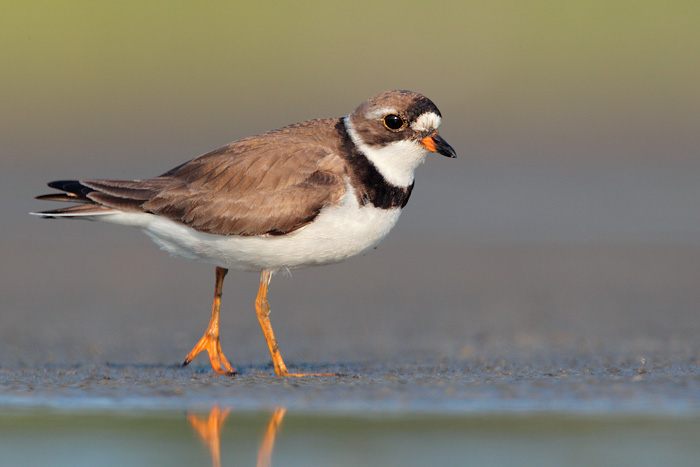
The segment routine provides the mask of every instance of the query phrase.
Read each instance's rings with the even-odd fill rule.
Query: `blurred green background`
[[[509,164],[541,161],[563,163],[696,161],[700,138],[700,6],[697,2],[615,1],[570,1],[234,2],[126,1],[116,2],[64,1],[3,2],[0,18],[0,134],[5,172],[24,170],[29,160],[56,166],[104,158],[95,176],[116,176],[115,169],[144,176],[193,156],[237,138],[299,120],[346,114],[367,97],[389,89],[406,88],[422,92],[437,103],[445,117],[443,132],[469,165],[496,161]]]

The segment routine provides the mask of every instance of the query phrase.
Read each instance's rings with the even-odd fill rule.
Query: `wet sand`
[[[214,374],[205,366],[185,369],[159,366],[104,365],[52,366],[28,369],[5,369],[0,372],[1,386],[0,405],[7,407],[44,408],[79,410],[203,410],[213,406],[234,407],[238,410],[269,410],[279,406],[298,411],[333,413],[383,413],[461,415],[515,413],[594,414],[696,415],[700,414],[700,379],[697,361],[655,360],[651,362],[590,360],[580,358],[548,365],[507,361],[444,361],[431,364],[399,365],[353,364],[307,365],[300,367],[305,371],[339,371],[345,375],[337,377],[276,378],[269,367],[244,367],[236,377],[222,377]]]
[[[294,272],[291,277],[275,276],[271,290],[272,318],[288,366],[302,370],[340,372],[346,376],[331,378],[278,379],[273,376],[269,355],[252,309],[256,275],[232,273],[225,289],[222,310],[222,346],[240,375],[231,378],[214,375],[204,354],[186,369],[178,365],[206,327],[213,276],[209,267],[168,258],[144,242],[110,246],[120,252],[99,260],[100,243],[36,254],[36,263],[18,262],[6,293],[14,308],[3,316],[0,381],[2,405],[101,408],[144,407],[178,409],[219,404],[265,410],[281,404],[291,408],[332,411],[364,410],[457,413],[512,410],[570,412],[594,411],[697,412],[700,399],[699,357],[700,249],[692,246],[538,245],[485,245],[459,249],[447,242],[424,246],[409,258],[402,253],[412,246],[394,241],[377,253],[337,266]],[[22,287],[36,273],[43,286],[32,291]],[[79,265],[75,274],[66,274],[64,264]],[[416,268],[415,264],[431,264],[431,268]]]

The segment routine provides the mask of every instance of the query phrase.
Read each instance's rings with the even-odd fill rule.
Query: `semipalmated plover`
[[[47,184],[61,192],[41,196],[37,199],[80,203],[71,207],[34,213],[42,218],[72,218],[107,222],[140,228],[162,249],[173,255],[206,262],[216,266],[216,284],[210,323],[203,337],[187,356],[184,366],[203,350],[207,350],[212,366],[217,373],[234,374],[234,369],[223,354],[219,341],[219,310],[224,277],[230,268],[262,272],[255,306],[278,376],[297,376],[288,371],[282,359],[270,324],[267,293],[272,274],[276,271],[338,262],[369,250],[385,237],[396,222],[414,187],[414,171],[431,152],[454,158],[456,153],[437,132],[442,119],[439,110],[427,97],[411,91],[390,91],[370,98],[345,117],[314,120],[294,124],[263,134],[242,139],[188,161],[157,177],[143,180],[61,180]]]

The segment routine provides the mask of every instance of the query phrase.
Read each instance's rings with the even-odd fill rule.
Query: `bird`
[[[455,150],[437,133],[443,117],[435,104],[422,94],[405,90],[383,92],[368,99],[344,117],[309,120],[238,140],[187,161],[156,177],[140,180],[112,180],[96,179],[51,181],[48,186],[60,191],[39,196],[35,199],[76,203],[68,207],[30,213],[43,218],[81,219],[130,226],[140,229],[163,250],[174,256],[206,262],[215,266],[215,291],[209,324],[203,336],[186,357],[182,366],[186,366],[202,351],[207,351],[213,371],[232,376],[237,373],[222,351],[219,334],[219,317],[224,279],[229,269],[260,272],[260,282],[255,302],[256,313],[269,349],[276,376],[306,376],[312,374],[290,372],[282,359],[269,317],[268,289],[273,274],[280,271],[334,263],[365,253],[383,239],[396,223],[413,190],[415,169],[432,153],[455,159]]]

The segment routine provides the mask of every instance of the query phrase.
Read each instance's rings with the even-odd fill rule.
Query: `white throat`
[[[430,152],[418,141],[403,140],[393,142],[383,147],[372,147],[366,144],[356,132],[348,115],[344,120],[345,127],[352,141],[360,152],[368,159],[388,182],[397,187],[406,187],[412,184],[414,180],[414,171],[425,159]]]

